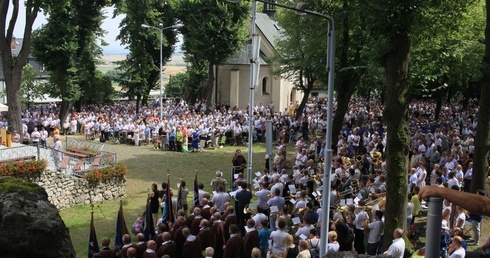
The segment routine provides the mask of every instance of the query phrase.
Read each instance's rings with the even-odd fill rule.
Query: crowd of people
[[[478,109],[477,100],[471,99],[466,103],[456,100],[443,104],[437,120],[435,103],[430,101],[414,101],[409,105],[410,116],[408,130],[411,150],[408,170],[407,219],[406,233],[401,229],[393,231],[394,242],[388,250],[383,250],[384,194],[386,190],[386,126],[383,119],[383,107],[379,101],[360,98],[353,99],[345,116],[342,129],[333,147],[332,189],[328,196],[332,207],[328,236],[318,236],[322,217],[321,194],[318,190],[322,184],[324,141],[326,130],[326,99],[311,97],[299,119],[295,119],[297,110],[293,103],[283,111],[275,111],[273,103],[265,106],[261,104],[254,106],[253,135],[254,141],[265,141],[266,120],[271,120],[273,125],[273,138],[276,143],[273,157],[266,156],[266,166],[249,185],[242,174],[246,161],[243,157],[232,160],[238,174],[231,183],[235,191],[226,193],[227,183],[219,171],[211,183],[212,193],[205,192],[203,183],[199,190],[199,206],[177,211],[176,223],[158,225],[159,234],[152,248],[158,258],[166,254],[172,257],[192,256],[186,244],[198,246],[205,253],[214,253],[213,257],[253,257],[255,247],[259,249],[260,256],[303,257],[315,256],[319,249],[318,244],[321,237],[329,238],[328,251],[350,251],[362,254],[388,254],[394,257],[403,257],[404,244],[402,234],[412,235],[415,231],[414,223],[422,208],[419,193],[427,184],[467,192],[471,184],[472,164]],[[196,151],[202,148],[221,148],[224,144],[242,145],[248,138],[249,114],[236,107],[224,106],[206,107],[201,100],[194,105],[168,100],[163,105],[163,118],[159,119],[159,103],[141,107],[138,113],[133,102],[122,102],[111,105],[93,105],[84,107],[79,113],[73,110],[62,124],[57,118],[58,106],[52,105],[33,108],[23,113],[23,136],[45,131],[49,135],[59,129],[62,134],[83,134],[89,139],[112,140],[116,143],[130,140],[136,145],[152,142],[155,149],[175,151]],[[441,256],[456,257],[467,244],[456,245],[460,237],[459,233],[465,222],[464,209],[446,199],[440,229],[454,236],[441,244]],[[469,213],[474,232],[472,244],[479,245],[481,215]],[[168,254],[160,250],[171,242],[176,245]],[[257,197],[257,203],[251,203],[253,195]],[[148,241],[143,249],[151,249]],[[137,243],[142,242],[137,234]]]

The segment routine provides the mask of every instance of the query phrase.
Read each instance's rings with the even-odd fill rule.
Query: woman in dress
[[[192,141],[191,143],[192,147],[192,152],[198,151],[199,147],[200,135],[197,128],[196,128],[193,133],[192,136]]]
[[[157,184],[153,182],[152,187],[152,191],[149,196],[150,202],[150,210],[152,214],[153,221],[155,224],[158,220],[158,213],[160,206],[159,197],[160,193],[158,190]]]

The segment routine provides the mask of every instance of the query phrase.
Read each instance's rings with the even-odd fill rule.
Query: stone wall
[[[97,185],[90,184],[85,179],[76,177],[60,172],[46,170],[38,177],[22,179],[24,180],[34,182],[44,188],[48,195],[48,200],[59,210],[71,207],[78,204],[90,204],[90,201],[97,203],[106,200],[121,198],[126,195],[126,182],[125,178],[113,178],[106,182],[102,182]]]

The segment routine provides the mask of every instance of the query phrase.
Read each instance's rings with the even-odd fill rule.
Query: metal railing
[[[98,154],[99,154],[104,151],[105,144],[100,142],[94,141],[88,141],[83,139],[79,139],[66,136],[65,139],[66,139],[65,143],[66,149],[74,148],[77,149],[84,150]]]
[[[73,174],[78,171],[84,171],[99,168],[110,166],[115,166],[117,163],[117,154],[115,153],[105,151],[101,151],[97,154],[92,155],[88,155],[85,157],[76,157],[64,151],[58,151],[51,148],[42,147],[41,145],[23,145],[10,148],[4,148],[0,149],[0,161],[10,160],[15,159],[35,156],[37,160],[47,160],[47,170],[64,172],[68,174]]]

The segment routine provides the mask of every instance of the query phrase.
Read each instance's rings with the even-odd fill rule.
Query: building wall
[[[5,81],[1,80],[0,81],[0,92],[6,92],[5,83]],[[7,102],[7,98],[5,93],[5,96],[0,97],[0,103],[2,104],[6,104]]]
[[[221,104],[228,104],[232,107],[236,106],[243,110],[248,106],[250,95],[250,66],[244,65],[226,65],[218,67],[219,71],[218,82],[219,97],[218,102]],[[275,111],[282,111],[288,107],[289,102],[300,101],[303,95],[301,92],[295,90],[292,83],[287,80],[279,78],[274,78],[270,70],[270,66],[261,66],[259,76],[258,84],[254,92],[254,104],[259,105],[261,103],[265,106],[269,105],[271,101],[274,103]],[[267,85],[264,93],[263,91],[263,86],[264,78]],[[291,100],[291,95],[296,96]]]

